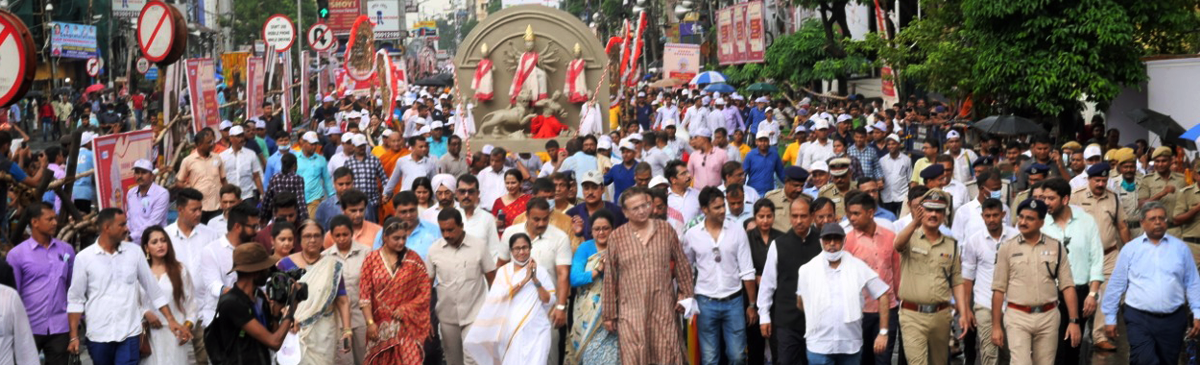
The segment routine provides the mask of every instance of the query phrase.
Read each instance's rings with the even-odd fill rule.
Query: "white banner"
[[[142,9],[146,5],[146,0],[112,0],[112,16],[113,16],[119,19],[137,19]],[[185,10],[183,13],[188,14]]]

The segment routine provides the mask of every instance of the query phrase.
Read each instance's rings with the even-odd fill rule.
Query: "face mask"
[[[997,199],[1001,199],[1001,195],[1002,196],[1000,191],[992,191],[990,194],[990,198]]]
[[[1137,186],[1134,182],[1127,181],[1123,179],[1121,181],[1121,187],[1127,192],[1131,192],[1135,191]]]
[[[835,262],[841,260],[843,256],[845,251],[839,251],[832,253],[826,251],[822,251],[822,254],[828,262]]]
[[[284,151],[290,151],[291,149],[291,145],[289,144],[281,144],[283,145],[278,145],[278,149]]]
[[[519,266],[525,266],[528,264],[530,260],[527,258],[526,260],[522,261],[518,261],[514,259],[513,263],[514,263]]]

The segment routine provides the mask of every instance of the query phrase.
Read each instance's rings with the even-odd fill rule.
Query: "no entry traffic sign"
[[[320,52],[328,50],[335,44],[336,40],[332,31],[329,26],[323,23],[317,23],[310,27],[307,33],[307,39],[313,50]]]
[[[148,61],[159,62],[164,62],[175,46],[176,33],[180,31],[178,25],[175,21],[169,5],[160,1],[151,1],[144,6],[138,18],[137,25],[137,37],[140,49]]]
[[[137,71],[141,74],[145,74],[149,71],[150,67],[150,63],[145,57],[141,57],[137,60],[136,65]]]
[[[32,38],[30,33],[23,23],[15,15],[0,9],[0,64],[6,65],[0,68],[0,106],[7,106],[24,96],[32,83],[37,60]]]
[[[265,21],[262,32],[262,36],[264,41],[278,52],[283,52],[289,50],[295,40],[297,32],[294,23],[287,17],[281,14],[277,14],[270,17]]]
[[[86,65],[86,70],[89,76],[95,77],[98,76],[103,65],[103,62],[99,58],[93,57],[87,60]]]

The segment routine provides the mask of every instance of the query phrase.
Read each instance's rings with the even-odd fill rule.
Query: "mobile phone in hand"
[[[349,350],[351,345],[349,344],[351,343],[349,338],[344,338],[342,342],[342,346],[344,350]]]

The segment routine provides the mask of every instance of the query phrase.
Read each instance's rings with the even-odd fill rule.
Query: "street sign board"
[[[312,49],[319,52],[329,50],[337,42],[332,31],[329,26],[323,23],[317,23],[310,27],[307,33],[307,39]]]
[[[137,71],[141,74],[145,75],[149,71],[150,67],[150,61],[143,57],[141,57],[137,60],[136,65]]]
[[[0,10],[0,60],[4,60],[5,67],[0,67],[0,107],[7,106],[11,103],[23,97],[33,81],[34,71],[37,67],[37,58],[31,34],[22,21],[14,15],[4,10]]]
[[[278,52],[283,52],[289,50],[295,40],[297,32],[295,25],[287,16],[281,14],[277,14],[268,18],[264,24],[262,32],[262,38],[266,43],[274,48]]]
[[[98,76],[103,65],[103,62],[98,58],[94,57],[88,59],[86,65],[86,70],[89,76],[94,77]]]
[[[145,57],[151,62],[165,62],[175,45],[176,34],[180,29],[174,19],[170,6],[158,0],[147,3],[142,9],[137,21],[137,37],[140,49]]]

